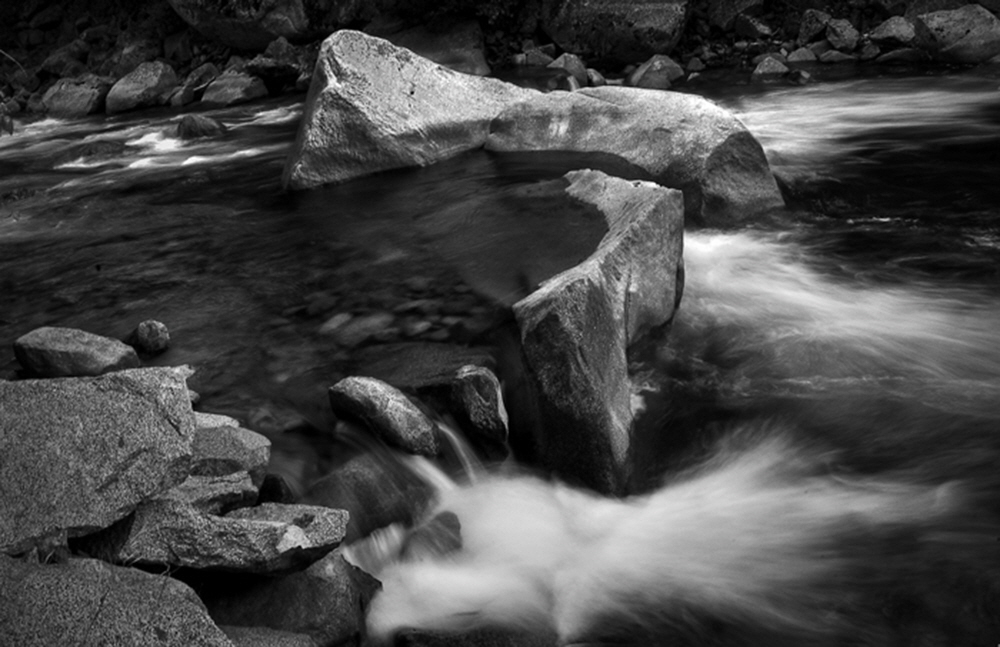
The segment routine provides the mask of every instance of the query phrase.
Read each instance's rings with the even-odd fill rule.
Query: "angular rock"
[[[647,182],[622,180],[596,171],[574,171],[565,176],[570,183],[567,192],[572,198],[595,206],[608,219],[609,231],[593,255],[579,265],[556,276],[514,306],[524,354],[539,399],[542,435],[533,439],[538,463],[563,478],[605,493],[621,493],[627,474],[627,460],[632,419],[627,355],[629,347],[654,335],[671,320],[680,297],[684,217],[682,193]]]
[[[522,89],[494,79],[476,77],[449,70],[383,40],[344,29],[327,38],[322,45],[298,136],[285,168],[283,182],[286,188],[299,189],[345,180],[393,168],[427,165],[482,146],[488,134],[490,121],[510,102],[534,95],[534,91]]]
[[[588,70],[582,59],[578,56],[568,53],[564,53],[552,61],[548,66],[555,68],[563,69],[570,73],[582,86],[588,85]]]
[[[234,647],[320,647],[309,635],[275,630],[264,627],[242,627],[225,625],[220,628],[232,642]]]
[[[42,102],[48,114],[61,117],[80,117],[104,111],[106,97],[113,83],[112,79],[86,74],[79,77],[60,79],[46,91],[42,98]]]
[[[335,415],[360,420],[388,445],[417,455],[436,456],[440,451],[437,427],[404,393],[377,379],[357,376],[343,379],[329,389],[330,402]]]
[[[827,24],[825,35],[831,46],[840,51],[845,52],[851,52],[856,48],[861,35],[848,20],[842,19],[831,19]]]
[[[819,56],[819,62],[828,64],[835,63],[854,63],[858,61],[858,57],[836,50],[831,50],[825,52]]]
[[[271,442],[264,436],[249,430],[227,425],[207,428],[198,426],[192,445],[192,457],[191,474],[198,476],[221,476],[238,472],[248,472],[255,486],[259,487],[265,475],[270,457]]]
[[[638,60],[644,60],[655,54],[668,54],[675,47],[683,32],[688,16],[689,0],[648,0],[636,2],[622,2],[618,0],[542,0],[541,25],[546,34],[564,51],[579,55],[588,60],[609,64],[613,63],[624,64]]]
[[[772,79],[783,76],[790,71],[788,67],[778,60],[772,57],[766,57],[755,68],[751,75],[754,80],[761,80]]]
[[[155,645],[163,647],[231,647],[231,642],[209,617],[204,606],[192,589],[180,581],[130,568],[116,567],[94,559],[73,559],[64,564],[48,565],[29,564],[0,555],[0,579],[4,584],[0,589],[0,632],[5,644],[21,647],[49,647],[55,645]]]
[[[297,570],[315,561],[338,546],[344,537],[348,519],[347,512],[323,507],[268,503],[260,507],[236,509],[223,517],[204,513],[176,498],[165,497],[144,502],[136,511],[125,542],[111,553],[111,559],[130,564],[168,565],[202,569],[271,574]]]
[[[733,115],[708,100],[689,94],[607,86],[583,89],[571,94],[545,94],[510,106],[494,120],[486,149],[499,152],[548,151],[600,152],[615,155],[645,170],[659,183],[684,191],[685,211],[691,224],[726,226],[751,220],[754,216],[783,206],[783,201],[760,144]]]
[[[685,73],[682,67],[668,56],[664,55],[654,55],[630,74],[627,79],[627,85],[641,88],[665,90],[670,88],[672,82],[683,77]]]
[[[709,22],[719,28],[725,30],[733,28],[735,19],[741,14],[752,15],[758,14],[763,8],[764,0],[707,0],[707,10]]]
[[[491,71],[485,56],[485,46],[482,30],[478,22],[472,19],[455,23],[440,31],[432,31],[422,25],[398,32],[381,36],[398,47],[403,47],[426,59],[458,72],[479,76],[487,76]]]
[[[42,63],[38,69],[55,77],[71,77],[83,74],[86,70],[85,62],[90,49],[86,41],[77,39],[51,53]]]
[[[14,554],[28,550],[35,541],[65,533],[72,537],[86,534],[108,526],[133,511],[139,503],[184,481],[189,469],[194,426],[185,380],[191,371],[185,368],[150,368],[118,372],[95,378],[0,381],[0,482],[5,484],[5,494],[0,499],[0,552]]]
[[[893,16],[882,23],[873,30],[869,35],[870,40],[877,45],[887,47],[906,47],[911,45],[916,36],[915,29],[912,22],[901,16]]]
[[[166,63],[159,61],[141,63],[131,72],[120,79],[113,85],[106,98],[106,113],[113,114],[140,108],[166,104],[171,93],[177,84],[177,77],[172,67]]]
[[[801,46],[809,43],[825,32],[827,25],[832,17],[827,13],[813,9],[807,9],[802,16],[797,42]]]
[[[489,460],[502,460],[507,457],[508,417],[503,400],[500,382],[493,371],[481,366],[470,365],[462,367],[456,374],[452,384],[452,410],[465,430],[470,442],[475,445],[483,457]]]
[[[334,551],[304,571],[276,578],[261,578],[255,581],[243,583],[238,587],[229,587],[223,592],[206,600],[212,618],[220,625],[253,627],[262,626],[285,632],[307,634],[320,646],[358,644],[364,629],[364,610],[371,598],[380,586],[377,580],[346,562],[339,551]]]
[[[16,339],[12,347],[16,357],[25,371],[34,376],[47,378],[56,377],[95,376],[114,371],[139,367],[140,361],[133,348],[119,341],[73,328],[51,327],[40,327]]]
[[[207,86],[221,74],[218,68],[212,63],[204,63],[191,71],[185,78],[179,89],[190,93],[192,100],[201,99]]]
[[[810,48],[800,47],[789,54],[786,59],[788,63],[805,63],[817,61],[817,57]]]
[[[140,322],[127,338],[126,343],[132,346],[139,352],[149,356],[161,354],[168,349],[170,342],[169,330],[166,325],[153,319]],[[202,115],[187,115],[182,120],[178,128],[178,135],[184,138],[181,129],[187,119],[192,118],[197,121]]]
[[[246,507],[254,504],[258,496],[258,490],[247,472],[236,472],[220,476],[189,476],[184,482],[165,493],[162,497],[182,502],[202,512],[217,515],[238,508]]]
[[[915,44],[936,59],[949,62],[968,64],[978,64],[988,60],[1000,53],[1000,20],[991,12],[977,4],[971,4],[951,11],[939,11],[920,15],[913,21],[916,35]]]
[[[249,102],[264,97],[268,95],[267,89],[262,80],[249,74],[238,72],[226,72],[209,82],[202,96],[202,103],[225,106]]]

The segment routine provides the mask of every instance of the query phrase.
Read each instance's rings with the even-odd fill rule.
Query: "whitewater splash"
[[[906,535],[910,544],[932,541],[933,530],[961,505],[957,485],[931,486],[901,479],[836,476],[828,468],[828,455],[793,449],[789,442],[775,436],[748,447],[723,447],[711,461],[649,495],[623,500],[607,499],[527,476],[492,476],[472,485],[443,487],[421,533],[447,515],[457,517],[460,547],[405,550],[407,534],[397,526],[349,550],[348,557],[377,576],[384,585],[369,609],[368,626],[372,638],[385,640],[401,630],[464,631],[484,627],[498,627],[555,636],[561,645],[614,639],[678,626],[693,613],[790,632],[803,639],[825,633],[846,620],[835,612],[850,594],[850,580],[879,559],[878,546]]]

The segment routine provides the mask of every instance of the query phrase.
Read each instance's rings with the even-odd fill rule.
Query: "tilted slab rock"
[[[241,471],[248,472],[255,486],[259,487],[265,475],[270,457],[271,442],[265,436],[243,428],[231,426],[220,426],[208,428],[199,427],[196,431],[192,447],[193,456],[191,474],[201,476],[220,476]]]
[[[96,376],[112,371],[139,367],[140,361],[134,349],[120,341],[74,328],[54,327],[40,327],[18,338],[13,345],[15,355],[22,366],[29,374],[40,377]]]
[[[937,59],[956,63],[975,64],[985,62],[1000,53],[1000,20],[992,13],[978,4],[970,4],[958,9],[933,12],[917,16],[914,22],[916,36],[915,43]]]
[[[494,79],[473,76],[450,70],[379,38],[344,29],[331,35],[322,45],[304,110],[303,121],[284,172],[283,182],[286,188],[299,189],[342,181],[388,169],[427,165],[482,146],[489,132],[489,123],[508,103],[537,93]]]
[[[617,87],[586,88],[576,92],[538,95],[508,107],[494,120],[486,149],[500,152],[549,151],[600,152],[618,156],[650,173],[653,179],[666,186],[684,190],[685,211],[690,223],[714,226],[727,226],[752,219],[756,214],[783,207],[783,200],[760,144],[735,116],[708,100],[690,94]]]
[[[56,645],[156,645],[162,647],[230,647],[232,643],[209,617],[204,606],[192,589],[180,581],[134,569],[114,566],[94,559],[73,559],[64,564],[50,565],[31,564],[0,555],[0,635],[4,644],[21,647],[50,647]]]
[[[172,91],[179,81],[171,66],[161,61],[140,63],[135,69],[117,81],[106,96],[106,113],[112,114],[140,108],[166,104]]]
[[[259,573],[278,573],[299,569],[315,561],[338,546],[344,537],[349,516],[345,511],[316,506],[289,505],[269,503],[258,507],[237,509],[222,517],[203,513],[185,502],[165,497],[143,503],[136,512],[127,539],[112,557],[116,561],[132,564],[164,564],[194,568]]]
[[[332,409],[339,416],[360,420],[388,445],[416,454],[427,456],[435,456],[441,451],[437,436],[437,426],[402,392],[386,383],[374,378],[355,376],[343,379],[329,389],[329,397]]]
[[[184,482],[167,492],[163,497],[183,502],[205,513],[218,514],[234,509],[253,505],[257,500],[259,492],[247,472],[241,471],[218,476],[189,476]]]
[[[683,217],[681,193],[649,182],[627,181],[590,170],[567,173],[569,196],[596,206],[608,219],[609,231],[595,252],[585,262],[550,279],[536,291],[514,305],[524,353],[539,399],[541,433],[534,439],[539,463],[562,477],[606,493],[620,493],[624,484],[632,418],[627,354],[629,347],[659,330],[672,319],[682,288],[678,279],[682,271]]]
[[[139,503],[182,482],[188,474],[194,430],[193,416],[185,380],[190,368],[139,368],[94,378],[0,381],[0,478],[4,493],[0,498],[0,552],[15,554],[29,549],[35,541],[63,533],[77,537],[106,527],[133,511]]]

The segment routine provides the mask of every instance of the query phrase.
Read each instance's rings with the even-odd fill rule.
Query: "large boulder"
[[[783,206],[783,201],[760,144],[735,116],[710,101],[690,94],[608,86],[584,89],[577,92],[538,95],[510,106],[494,120],[486,149],[500,152],[541,151],[569,151],[613,154],[646,171],[660,184],[684,191],[685,211],[690,224],[725,226],[747,221],[757,215]]]
[[[176,74],[170,65],[161,61],[140,63],[134,70],[117,81],[106,96],[106,110],[109,115],[139,108],[166,104],[178,81]]]
[[[917,45],[936,59],[950,62],[968,64],[978,64],[987,61],[1000,53],[1000,20],[988,10],[977,4],[971,4],[954,10],[938,11],[917,16],[914,22]]]
[[[670,53],[678,42],[686,25],[689,9],[689,0],[649,0],[637,2],[624,2],[620,0],[542,0],[542,28],[560,48],[589,60],[605,63],[626,63],[647,59],[652,55]]]
[[[355,31],[345,30],[335,33],[323,42],[304,110],[302,123],[282,178],[286,188],[301,189],[341,181],[389,169],[430,164],[482,146],[488,134],[490,121],[509,103],[537,94],[497,80],[467,75],[443,67],[383,40]]]
[[[208,616],[205,607],[191,588],[184,583],[165,576],[151,574],[135,569],[113,566],[94,559],[73,559],[64,564],[46,565],[32,564],[0,555],[0,632],[4,644],[21,647],[49,647],[55,645],[155,645],[162,647],[230,647],[232,643]]]
[[[138,367],[141,363],[133,348],[117,340],[77,329],[60,327],[40,327],[16,339],[12,348],[19,362],[28,374],[39,377],[61,377],[94,376],[113,371]]]
[[[567,173],[568,195],[599,210],[607,219],[609,231],[589,259],[547,281],[541,288],[514,305],[524,356],[538,398],[541,430],[533,440],[535,456],[541,465],[563,478],[604,493],[621,494],[626,479],[632,419],[628,365],[628,348],[656,336],[672,318],[680,297],[684,217],[682,193],[649,182],[629,181],[589,170]]]
[[[87,534],[106,527],[133,511],[141,502],[182,482],[187,477],[195,425],[186,384],[190,369],[150,368],[117,372],[95,378],[0,381],[0,480],[5,494],[0,498],[0,552],[15,554],[29,549],[38,542]]]

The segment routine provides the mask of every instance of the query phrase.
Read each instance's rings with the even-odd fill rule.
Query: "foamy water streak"
[[[774,437],[748,449],[722,449],[713,461],[653,494],[624,501],[606,499],[529,477],[493,477],[474,485],[447,489],[428,518],[449,510],[461,523],[462,548],[457,552],[393,564],[378,573],[384,588],[369,608],[368,627],[374,638],[385,638],[402,629],[462,631],[488,625],[557,634],[561,645],[603,637],[610,627],[643,627],[647,632],[679,622],[690,611],[798,632],[824,632],[838,621],[830,612],[849,592],[846,588],[852,570],[878,559],[850,539],[869,539],[904,526],[916,532],[940,521],[959,504],[955,487],[932,487],[890,479],[839,478],[823,472],[823,455],[809,455]]]

